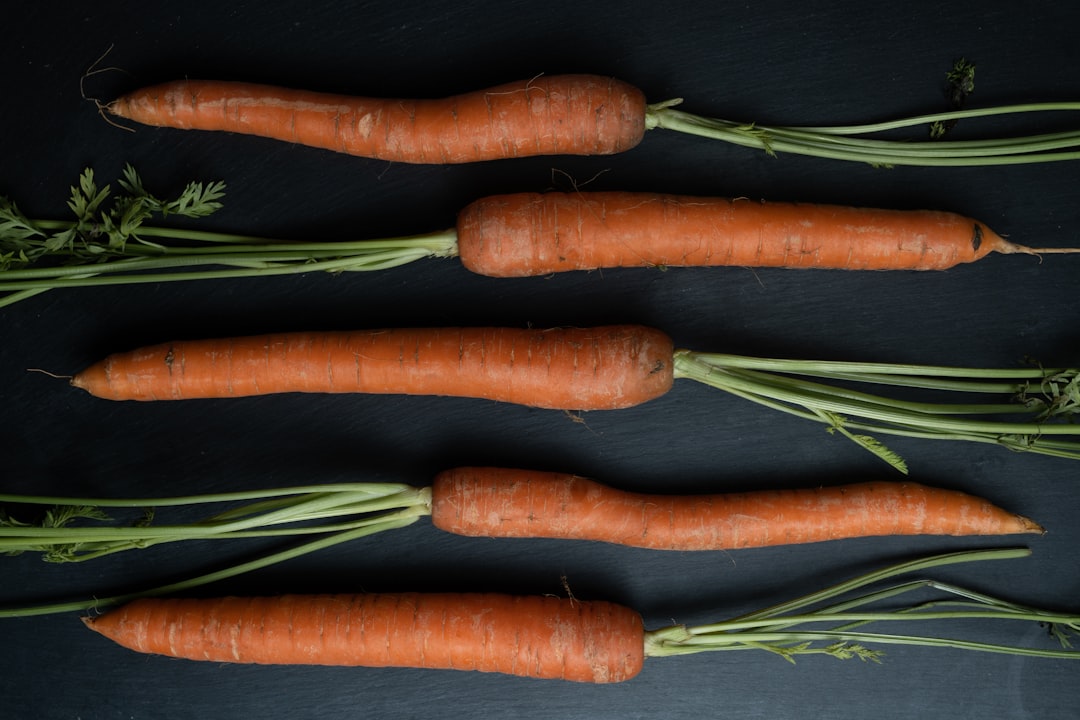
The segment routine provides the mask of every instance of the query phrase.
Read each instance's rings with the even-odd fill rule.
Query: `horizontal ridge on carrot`
[[[757,649],[771,651],[787,659],[810,654],[879,661],[884,653],[871,647],[878,642],[1059,659],[1079,659],[1080,653],[1069,648],[1066,638],[1080,626],[1080,616],[1027,607],[941,583],[933,585],[948,599],[962,598],[957,607],[925,613],[926,606],[895,607],[895,597],[925,586],[915,581],[853,597],[851,593],[897,575],[951,563],[1021,557],[1028,551],[1005,549],[948,554],[904,562],[749,615],[702,626],[672,625],[647,631],[641,614],[615,603],[554,596],[521,596],[486,593],[409,593],[210,598],[139,598],[101,616],[83,618],[85,626],[126,648],[143,653],[221,663],[398,667],[494,672],[526,677],[596,683],[618,683],[637,677],[647,659],[710,651]],[[1062,642],[1062,648],[1005,644],[910,634],[901,636],[877,633],[863,627],[869,624],[888,625],[892,620],[915,624],[1003,620],[1035,622],[1051,627]],[[864,609],[886,597],[894,599],[890,609]]]
[[[462,163],[540,155],[605,155],[629,150],[640,143],[647,129],[665,129],[763,150],[771,154],[789,153],[881,165],[961,166],[1032,163],[1080,158],[1080,133],[1036,134],[993,141],[925,141],[883,140],[870,137],[884,131],[978,116],[1080,110],[1080,102],[1036,103],[939,113],[868,125],[822,127],[770,126],[697,116],[674,109],[681,98],[648,104],[642,91],[622,81],[590,74],[545,75],[444,98],[422,99],[357,97],[234,81],[179,80],[138,89],[103,106],[115,116],[150,126],[241,133],[360,156],[409,163]]]
[[[423,394],[489,399],[535,407],[576,411],[622,409],[666,395],[676,379],[689,379],[822,424],[906,472],[904,461],[863,431],[935,439],[964,440],[1001,445],[1013,450],[1080,459],[1080,443],[1062,436],[1080,436],[1080,423],[1069,422],[1080,410],[1070,399],[1080,384],[1080,369],[1025,366],[1014,368],[961,368],[900,364],[774,359],[675,349],[672,339],[661,331],[636,325],[616,325],[593,328],[430,328],[341,332],[302,332],[248,337],[170,342],[110,356],[76,374],[70,383],[102,399],[139,401],[226,398],[294,392]],[[844,382],[858,382],[982,395],[978,402],[953,403],[906,400],[843,387]]]

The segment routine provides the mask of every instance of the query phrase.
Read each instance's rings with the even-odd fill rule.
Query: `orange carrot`
[[[464,536],[512,538],[556,538],[600,541],[650,549],[691,551],[735,549],[816,542],[846,538],[897,535],[993,535],[1043,532],[1042,528],[1030,520],[1001,509],[980,498],[957,492],[910,483],[870,482],[834,487],[705,495],[677,496],[623,492],[575,475],[535,471],[466,467],[443,472],[436,477],[432,489],[432,524],[445,531]]]
[[[232,131],[389,161],[423,163],[457,163],[545,154],[597,155],[621,152],[637,146],[647,129],[665,129],[763,150],[770,154],[789,153],[878,165],[975,166],[1048,162],[1079,159],[1080,133],[1036,134],[987,142],[883,140],[864,136],[956,118],[952,113],[907,118],[870,125],[819,127],[776,127],[697,116],[674,109],[681,98],[647,104],[643,92],[618,80],[590,75],[543,76],[447,98],[422,100],[353,97],[237,82],[180,80],[134,91],[104,106],[106,112],[147,125],[184,129]],[[963,117],[1080,109],[1075,102],[1027,104],[965,111]]]
[[[640,142],[645,132],[645,98],[638,89],[613,79],[588,75],[545,76],[442,99],[418,100],[352,97],[233,82],[183,80],[141,89],[115,100],[105,108],[114,115],[148,125],[185,129],[229,131],[265,137],[354,155],[408,163],[465,163],[485,160],[551,154],[602,155],[628,150]]]
[[[790,660],[800,654],[828,654],[838,658],[879,659],[882,653],[869,647],[877,643],[930,646],[1058,659],[1080,659],[1064,640],[1057,648],[991,643],[938,636],[881,634],[864,628],[870,623],[995,620],[1036,622],[1056,629],[1054,635],[1063,640],[1080,623],[1080,616],[1012,603],[950,585],[936,586],[964,602],[925,613],[928,603],[896,607],[896,599],[905,593],[926,588],[926,582],[910,582],[851,598],[852,592],[902,574],[960,562],[1021,557],[1029,552],[1021,548],[950,553],[899,563],[754,613],[705,625],[672,625],[646,631],[640,614],[616,604],[550,596],[524,597],[490,594],[423,594],[287,596],[268,598],[178,599],[143,597],[99,617],[83,618],[88,627],[121,645],[139,652],[213,662],[432,668],[497,672],[528,677],[611,684],[631,679],[641,671],[645,659],[711,651],[755,649],[772,651]],[[887,599],[893,607],[865,609]]]
[[[647,193],[601,192],[564,194],[555,192],[504,195],[482,198],[463,209],[457,220],[458,253],[466,269],[494,277],[521,277],[575,270],[652,266],[732,266],[875,270],[941,270],[980,259],[993,252],[1039,254],[1063,249],[1034,249],[1009,243],[980,222],[957,214],[935,211],[907,211],[708,197],[694,197]]]
[[[941,270],[983,259],[991,253],[1034,255],[1080,253],[1080,248],[1035,248],[1008,242],[976,219],[941,211],[881,209],[646,193],[597,192],[491,195],[463,208],[454,227],[412,236],[334,242],[282,241],[206,231],[186,240],[178,230],[139,224],[137,235],[155,238],[154,251],[147,255],[145,244],[104,242],[93,228],[120,222],[123,201],[92,223],[20,220],[41,232],[31,243],[34,267],[7,268],[0,275],[0,308],[50,289],[320,272],[361,272],[394,268],[423,259],[457,257],[472,272],[493,277],[543,276],[559,272],[621,267],[730,266],[870,270]],[[199,216],[220,203],[206,199],[201,184],[189,191],[204,201],[188,209]],[[129,167],[123,184],[140,187],[138,176]],[[76,231],[78,248],[55,240]],[[94,175],[88,169],[79,182],[92,185]],[[220,183],[204,192],[219,198]],[[73,273],[73,264],[87,272]]]
[[[902,364],[774,359],[675,349],[671,339],[660,331],[631,324],[584,329],[454,328],[300,333],[168,343],[110,356],[73,376],[72,384],[102,398],[117,400],[166,400],[237,397],[288,392],[429,394],[490,399],[549,409],[597,410],[629,407],[664,395],[677,379],[689,379],[787,413],[822,423],[906,473],[904,460],[863,431],[935,439],[964,440],[996,444],[1018,451],[1080,459],[1080,443],[1060,437],[1080,435],[1080,426],[1066,421],[1079,410],[1059,400],[1071,393],[1080,368],[1023,367],[1008,369],[955,368]],[[933,388],[943,393],[979,392],[1003,398],[998,402],[961,403],[919,402],[855,391],[841,383],[861,381],[893,387]]]
[[[594,481],[564,473],[485,467],[462,467],[438,474],[429,488],[392,483],[357,483],[178,498],[135,499],[53,498],[0,495],[0,502],[52,506],[57,511],[77,507],[95,511],[111,507],[168,507],[248,502],[197,521],[178,524],[143,523],[134,528],[126,518],[108,522],[111,526],[32,528],[17,522],[0,528],[0,552],[41,552],[52,562],[85,561],[124,551],[181,541],[306,534],[328,536],[315,542],[317,548],[407,526],[427,515],[440,530],[462,536],[497,538],[549,538],[587,540],[659,550],[693,551],[727,550],[889,535],[1000,535],[1044,532],[1038,524],[972,495],[903,482],[866,482],[833,487],[683,496],[632,493],[600,485]],[[313,522],[311,517],[321,515],[329,522]]]
[[[612,409],[634,405],[666,393],[673,381],[673,342],[660,331],[634,326],[611,326],[586,329],[450,328],[391,329],[359,332],[300,333],[217,340],[174,342],[112,356],[74,376],[72,384],[103,398],[145,400],[235,397],[284,392],[346,392],[442,395],[491,399],[545,408]]]
[[[125,647],[141,652],[217,662],[238,663],[433,668],[505,673],[529,677],[599,683],[620,682],[639,674],[644,658],[644,629],[640,614],[604,601],[585,602],[549,596],[525,597],[494,594],[401,594],[338,595],[208,599],[139,599],[103,616],[85,619],[87,626]]]

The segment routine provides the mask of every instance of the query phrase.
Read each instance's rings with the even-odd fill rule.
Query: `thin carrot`
[[[233,82],[183,80],[141,89],[114,101],[105,108],[112,114],[144,124],[185,129],[228,131],[265,137],[302,145],[396,162],[445,164],[550,154],[602,155],[625,151],[640,143],[645,131],[645,98],[638,89],[614,79],[587,75],[542,76],[448,98],[422,100],[353,97]]]
[[[491,399],[550,409],[592,410],[625,408],[663,396],[677,379],[690,379],[788,413],[820,422],[906,472],[904,461],[863,430],[903,436],[994,443],[1014,450],[1080,459],[1080,444],[1060,437],[1080,435],[1080,425],[1066,421],[1080,412],[1080,368],[1023,367],[1010,369],[940,367],[901,364],[784,360],[675,349],[671,339],[660,331],[632,324],[587,329],[445,328],[283,334],[230,339],[179,341],[112,355],[76,374],[70,383],[98,397],[115,400],[165,400],[236,397],[287,392],[347,392],[425,394]],[[999,402],[950,403],[921,402],[876,395],[838,385],[837,380],[998,396]]]
[[[635,493],[618,490],[572,474],[488,467],[462,467],[440,473],[429,488],[390,483],[352,483],[186,497],[109,499],[40,497],[0,494],[0,503],[49,507],[41,525],[19,520],[0,528],[0,553],[41,552],[49,562],[82,562],[129,550],[182,541],[323,536],[323,542],[346,541],[406,526],[428,515],[435,527],[455,535],[494,538],[555,538],[599,541],[627,546],[676,551],[728,550],[889,535],[1000,535],[1044,532],[1036,523],[972,495],[910,483],[867,482],[831,487],[684,496]],[[159,519],[169,508],[244,502],[195,522],[173,525]],[[141,512],[154,507],[156,521],[135,523],[103,514],[107,508],[138,508]]]
[[[647,129],[666,129],[777,153],[790,153],[888,166],[895,165],[955,166],[1036,163],[1080,158],[1080,132],[1041,134],[996,140],[916,142],[867,138],[883,131],[993,115],[1080,110],[1077,102],[1027,104],[937,113],[870,125],[823,127],[770,126],[697,116],[674,109],[681,98],[648,104],[639,89],[613,78],[579,74],[544,76],[446,98],[420,100],[355,97],[245,83],[208,80],[181,80],[136,90],[103,107],[116,116],[151,126],[244,133],[367,157],[414,163],[459,163],[547,154],[599,155],[626,151],[638,145]]]
[[[734,549],[817,542],[845,538],[893,535],[986,535],[1043,532],[1036,523],[967,494],[910,483],[870,482],[832,487],[687,496],[631,493],[602,485],[592,480],[569,474],[466,466],[438,474],[432,488],[432,522],[436,527],[458,535],[511,538],[556,538],[600,541],[644,548],[681,551]]]
[[[994,620],[1022,620],[1050,626],[1062,640],[1080,627],[1080,616],[1030,608],[940,583],[933,586],[963,600],[958,609],[936,610],[934,604],[868,612],[863,606],[925,587],[916,581],[826,605],[856,590],[899,574],[950,563],[1022,556],[1027,551],[999,550],[942,555],[898,564],[754,614],[704,626],[677,625],[646,631],[641,615],[625,607],[607,602],[545,596],[534,597],[487,594],[292,595],[256,598],[141,598],[101,616],[83,618],[86,626],[124,647],[143,653],[223,663],[334,665],[468,670],[594,683],[616,683],[638,676],[646,658],[725,650],[765,649],[787,658],[809,654],[826,654],[843,659],[880,660],[882,653],[869,647],[876,643],[932,646],[1056,659],[1080,659],[1076,650],[1009,645],[930,636],[880,634],[860,629],[868,623]]]
[[[612,409],[634,405],[666,393],[672,382],[672,343],[659,331],[634,326],[612,326],[586,329],[450,328],[387,329],[361,332],[283,334],[233,339],[169,343],[110,358],[75,376],[71,383],[96,395],[113,399],[155,400],[245,396],[281,392],[348,392],[446,395],[489,399],[547,408]]]

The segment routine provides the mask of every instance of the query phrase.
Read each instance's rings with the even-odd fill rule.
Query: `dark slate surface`
[[[486,193],[566,187],[592,179],[590,188],[648,190],[957,211],[976,217],[1020,243],[1076,246],[1078,164],[978,169],[880,169],[828,161],[781,157],[657,131],[631,152],[611,158],[545,158],[454,167],[392,165],[255,139],[112,127],[80,93],[80,76],[106,50],[111,71],[85,78],[85,94],[105,99],[138,85],[183,76],[245,79],[356,94],[439,96],[540,73],[605,72],[638,84],[651,100],[685,96],[687,111],[766,123],[855,122],[941,109],[943,73],[962,55],[979,65],[974,104],[1078,98],[1077,10],[1066,4],[980,3],[590,3],[184,3],[24,3],[4,13],[0,188],[32,216],[62,216],[68,187],[87,164],[110,179],[129,161],[164,192],[192,178],[228,181],[227,205],[207,226],[289,238],[380,237],[449,226],[458,207]],[[741,269],[612,271],[515,281],[471,277],[456,261],[432,261],[381,273],[52,292],[0,312],[0,417],[4,491],[76,495],[165,495],[348,480],[424,482],[452,464],[501,464],[576,472],[630,489],[681,492],[800,486],[896,477],[884,464],[821,428],[691,384],[635,410],[589,413],[578,423],[563,414],[468,400],[384,397],[286,397],[149,405],[99,402],[30,367],[68,374],[112,351],[180,337],[429,324],[578,324],[636,321],[664,328],[683,347],[750,354],[966,365],[1011,365],[1030,355],[1049,365],[1077,363],[1078,260],[1001,256],[946,272],[877,274]],[[75,613],[2,622],[0,693],[4,717],[49,719],[381,717],[656,718],[1074,718],[1078,664],[929,649],[891,648],[882,666],[812,656],[792,665],[768,653],[720,654],[650,661],[635,681],[609,688],[440,671],[221,666],[135,655],[85,630]],[[1078,467],[1069,461],[1015,454],[993,447],[896,439],[889,444],[909,460],[912,480],[975,492],[1044,523],[1046,536],[1020,539],[879,539],[725,553],[661,554],[584,543],[470,540],[443,535],[424,522],[205,588],[201,594],[384,590],[492,590],[561,594],[564,576],[577,597],[616,600],[642,611],[648,626],[719,619],[771,603],[884,563],[927,553],[1021,542],[1035,551],[1030,559],[944,570],[939,576],[1025,602],[1077,609]],[[159,547],[85,565],[50,566],[31,555],[1,559],[4,595],[9,604],[143,587],[250,555],[258,546]],[[1038,628],[977,631],[988,641],[1036,641]]]

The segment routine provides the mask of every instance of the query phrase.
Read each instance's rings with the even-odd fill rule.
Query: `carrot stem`
[[[852,434],[853,430],[905,436],[994,443],[1016,450],[1080,460],[1080,442],[1065,440],[1060,436],[1080,436],[1080,424],[1054,421],[1077,414],[1078,371],[1074,369],[989,369],[784,360],[682,351],[675,353],[675,376],[691,379],[788,414],[820,422],[872,451],[902,471],[907,471],[901,459],[868,436]],[[1006,396],[1008,402],[956,403],[920,402],[878,395],[829,383],[800,379],[792,375],[951,392],[979,392]],[[1026,417],[1020,420],[994,419],[993,415]]]
[[[330,547],[385,531],[407,526],[418,519],[417,514],[408,516],[388,518],[383,522],[337,533],[243,563],[146,590],[104,597],[10,608],[0,608],[0,619],[72,612],[94,611],[121,604],[142,597],[150,597],[177,593],[230,578],[261,569]]]
[[[40,551],[51,562],[83,561],[126,550],[144,548],[161,543],[188,540],[253,538],[349,532],[356,529],[386,525],[430,514],[431,489],[397,484],[374,483],[326,485],[306,489],[290,488],[273,491],[194,496],[178,498],[110,500],[32,496],[0,495],[0,502],[52,506],[42,526],[36,526],[0,517],[0,552]],[[106,507],[171,507],[259,499],[260,501],[220,512],[201,521],[180,525],[155,525],[147,523],[116,527],[68,527],[68,520],[78,517],[102,518],[82,511],[87,508]],[[351,518],[348,522],[329,524],[309,524],[344,517]]]
[[[695,626],[670,626],[646,633],[646,656],[660,657],[710,651],[759,649],[774,652],[791,661],[798,655],[825,654],[840,658],[858,657],[870,661],[879,661],[882,653],[867,648],[864,644],[894,644],[938,647],[1059,659],[1078,659],[1080,654],[1068,649],[1067,634],[1080,631],[1080,615],[1030,608],[986,595],[931,581],[912,581],[875,591],[814,610],[805,610],[899,575],[955,563],[1023,557],[1031,553],[1026,548],[1007,549],[944,554],[897,564],[766,609],[721,622]],[[921,635],[897,635],[852,631],[857,627],[873,623],[903,621],[913,623],[966,620],[972,619],[1035,622],[1051,627],[1064,646],[1060,649],[1031,648]],[[853,608],[864,606],[928,587],[967,598],[970,602],[956,604],[948,601],[926,602],[893,610],[852,612]],[[805,628],[826,622],[842,624],[829,629]],[[929,610],[929,608],[958,604],[959,610]],[[827,642],[826,646],[815,646],[814,642]]]
[[[648,106],[646,127],[666,129],[764,150],[771,155],[784,152],[830,159],[863,162],[879,166],[911,165],[948,167],[1023,164],[1080,159],[1080,132],[1072,131],[999,139],[913,142],[860,137],[909,127],[969,118],[1049,112],[1073,112],[1080,109],[1080,102],[1021,104],[920,115],[881,123],[827,127],[771,126],[742,123],[696,115],[673,109],[681,101],[669,101]]]

